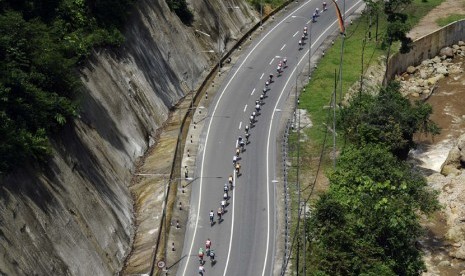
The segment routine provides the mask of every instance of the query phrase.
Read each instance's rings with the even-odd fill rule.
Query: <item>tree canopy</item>
[[[123,36],[119,30],[127,15],[133,0],[112,1],[108,0],[46,0],[0,0],[0,157],[0,175],[8,172],[16,166],[28,159],[44,160],[51,151],[48,136],[57,131],[72,117],[76,114],[77,105],[74,101],[79,84],[77,72],[78,67],[90,54],[93,47],[112,45],[117,45],[123,41]]]
[[[408,99],[404,98],[399,92],[400,84],[396,82],[391,82],[376,95],[362,94],[353,98],[350,102],[348,107],[345,107],[340,114],[339,124],[342,128],[343,133],[348,142],[361,146],[372,143],[384,145],[399,157],[406,158],[408,151],[414,147],[413,138],[413,134],[420,131],[426,133],[435,134],[439,134],[439,129],[436,124],[428,118],[432,113],[431,106],[423,102],[418,102],[411,104]]]
[[[422,233],[418,218],[418,213],[430,213],[439,207],[434,193],[427,189],[427,183],[421,176],[412,171],[406,163],[400,161],[382,146],[372,144],[361,148],[347,147],[342,154],[335,172],[330,175],[330,190],[318,200],[308,226],[310,235],[312,265],[317,275],[417,275],[424,267],[420,252],[415,243]]]

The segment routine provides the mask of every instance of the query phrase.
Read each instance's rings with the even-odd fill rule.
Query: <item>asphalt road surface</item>
[[[327,36],[334,33],[338,27],[335,8],[331,1],[327,1],[328,10],[320,13],[316,23],[311,23],[311,16],[317,7],[321,10],[323,1],[312,0],[300,3],[290,10],[279,14],[274,21],[243,53],[226,77],[209,109],[201,140],[195,175],[200,179],[192,186],[191,207],[182,256],[186,256],[181,260],[177,275],[198,275],[199,263],[198,252],[200,247],[205,249],[205,241],[210,237],[215,254],[216,263],[212,265],[208,257],[204,257],[205,275],[246,275],[257,276],[272,275],[275,256],[275,241],[284,237],[276,236],[275,189],[276,166],[277,152],[276,137],[282,110],[294,106],[284,106],[296,81],[297,74],[308,64],[309,46],[315,51]],[[260,96],[270,73],[275,76],[261,105],[261,110],[250,130],[250,142],[240,156],[241,169],[235,180],[235,188],[229,192],[229,201],[221,222],[217,220],[216,212],[223,197],[224,180],[209,177],[222,175],[225,179],[234,172],[233,162],[238,136],[244,137],[244,127],[249,124],[249,117],[255,109],[255,102]],[[349,0],[345,2],[346,16],[350,15],[364,3],[360,0]],[[280,76],[276,73],[278,64],[284,57],[288,60]],[[299,45],[305,25],[309,34],[301,47]],[[210,209],[215,212],[215,223],[211,226],[209,218]],[[340,8],[343,12],[343,2],[339,0]]]

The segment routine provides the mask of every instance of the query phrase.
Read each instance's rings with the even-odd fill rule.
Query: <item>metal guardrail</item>
[[[288,259],[290,252],[290,221],[291,217],[290,208],[289,204],[290,200],[288,181],[288,169],[287,162],[288,158],[289,146],[288,140],[290,132],[292,125],[292,121],[288,118],[284,132],[283,138],[282,149],[283,178],[284,200],[284,253],[282,266],[281,271],[281,275],[284,275],[286,268],[286,260]]]

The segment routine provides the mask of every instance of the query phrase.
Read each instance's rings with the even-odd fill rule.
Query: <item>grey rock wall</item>
[[[216,60],[216,55],[205,51],[218,48],[217,30],[218,22],[221,29],[220,49],[227,48],[258,20],[243,0],[232,3],[216,0],[192,1],[190,6],[194,11],[196,21],[190,28],[183,25],[174,13],[170,12],[164,0],[140,0],[125,30],[126,42],[118,49],[100,49],[95,52],[81,72],[83,87],[80,116],[53,138],[54,155],[43,168],[33,164],[26,164],[4,180],[0,189],[0,275],[112,275],[119,272],[130,247],[133,231],[133,205],[128,188],[136,162],[148,148],[156,131],[168,117],[169,111],[193,86],[198,87]],[[196,29],[209,33],[210,37],[197,33]]]

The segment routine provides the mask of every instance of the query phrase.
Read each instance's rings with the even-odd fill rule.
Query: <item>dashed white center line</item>
[[[285,44],[281,47],[280,51],[281,51],[285,48],[286,44]]]
[[[308,25],[311,21],[310,19],[306,24]]]
[[[264,74],[263,72],[260,78],[261,80],[263,78]]]
[[[241,121],[238,128],[240,130],[241,129],[242,121]]]
[[[269,64],[271,65],[273,62],[275,58],[273,58],[270,62]]]
[[[298,31],[292,36],[294,37],[300,32]]]
[[[244,108],[243,112],[245,112],[247,108],[247,103]]]
[[[254,88],[251,93],[251,95],[253,95],[256,89]]]

